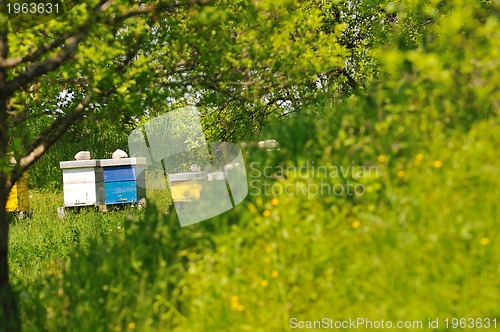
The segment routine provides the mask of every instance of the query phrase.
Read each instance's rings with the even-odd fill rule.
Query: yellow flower
[[[244,310],[244,306],[240,304],[238,296],[231,296],[231,307],[233,311],[242,311]]]
[[[399,170],[396,175],[397,175],[398,178],[403,178],[405,175],[406,174],[404,170]]]
[[[419,161],[423,160],[424,156],[424,154],[420,153],[419,153],[415,156],[415,160],[418,161]]]
[[[263,216],[265,217],[269,217],[271,214],[272,213],[268,210],[266,210],[263,212]]]
[[[277,278],[279,275],[278,271],[274,270],[275,271],[272,271],[271,275],[273,278]]]
[[[264,260],[265,263],[268,264],[272,261],[271,260],[269,257],[265,257]]]
[[[130,322],[128,325],[128,329],[133,330],[131,329],[135,329],[136,325],[134,322]]]
[[[279,199],[275,197],[271,200],[271,204],[274,206],[277,206],[279,203]]]
[[[434,160],[433,166],[436,168],[441,168],[443,164],[441,161],[437,160],[435,162]]]
[[[262,280],[260,283],[261,286],[263,287],[267,287],[269,283],[268,282],[267,280]]]
[[[273,249],[272,244],[271,246],[270,244],[266,246],[265,249],[266,252],[269,253],[273,251]]]
[[[352,222],[352,227],[355,228],[359,228],[361,224],[358,220],[356,220]]]
[[[387,159],[385,155],[381,155],[377,157],[378,162],[383,163],[387,161]]]
[[[490,241],[489,238],[485,237],[480,240],[480,244],[484,246],[488,245]]]

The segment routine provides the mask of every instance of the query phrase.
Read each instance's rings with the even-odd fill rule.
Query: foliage
[[[121,124],[109,124],[98,126],[94,124],[88,125],[86,121],[71,129],[66,137],[56,143],[52,149],[40,158],[36,164],[29,170],[29,182],[30,188],[42,188],[46,191],[51,190],[62,190],[62,173],[59,164],[62,161],[73,160],[76,153],[80,151],[90,151],[92,159],[102,159],[111,158],[112,153],[117,149],[126,149],[127,145],[127,131],[122,128]]]
[[[341,26],[327,34],[318,34],[316,30],[321,26],[321,10],[310,4],[307,11],[302,10],[302,5],[293,1],[269,2],[222,2],[217,5],[181,5],[175,10],[155,11],[149,16],[127,20],[124,25],[105,24],[114,16],[127,15],[125,10],[134,11],[137,7],[124,1],[114,3],[94,22],[90,19],[91,3],[78,5],[60,19],[21,33],[10,35],[10,57],[21,56],[83,25],[89,29],[87,38],[82,41],[75,53],[55,70],[34,79],[26,88],[22,87],[13,95],[9,105],[15,112],[11,137],[24,137],[26,145],[42,130],[56,119],[69,115],[71,109],[91,93],[96,96],[85,102],[89,109],[84,114],[88,128],[96,131],[106,118],[113,122],[128,122],[133,115],[143,115],[145,110],[168,109],[168,105],[188,98],[212,110],[222,107],[230,109],[222,112],[224,120],[220,118],[210,122],[214,125],[239,124],[238,130],[225,127],[219,135],[225,138],[241,135],[250,119],[254,126],[260,126],[265,117],[276,110],[275,103],[293,100],[299,101],[302,84],[313,85],[319,74],[344,67],[345,49],[338,41],[342,31]],[[14,78],[32,65],[27,61],[9,71],[9,78]],[[313,95],[315,89],[309,88],[306,94]],[[47,60],[52,51],[40,59]],[[22,150],[15,149],[20,158]],[[41,117],[41,121],[29,121]]]
[[[87,34],[73,54],[46,75],[33,77],[32,82],[16,91],[8,103],[13,116],[9,118],[11,143],[9,149],[14,152],[18,160],[33,151],[34,138],[42,132],[42,143],[55,134],[57,126],[48,131],[42,131],[58,120],[69,118],[79,103],[84,102],[87,109],[79,116],[83,122],[68,129],[60,144],[68,146],[80,141],[82,148],[72,147],[66,153],[53,152],[36,166],[36,174],[52,167],[47,163],[69,158],[86,145],[95,149],[95,156],[111,152],[97,146],[110,142],[123,143],[122,138],[133,129],[134,119],[146,116],[150,117],[189,103],[199,103],[208,139],[213,141],[242,140],[261,130],[265,122],[306,104],[324,105],[326,96],[342,96],[358,85],[349,74],[365,83],[373,74],[375,65],[365,47],[379,38],[371,31],[356,32],[369,21],[382,29],[388,28],[381,10],[375,18],[371,16],[372,5],[327,4],[315,1],[301,2],[287,0],[276,2],[220,2],[215,6],[211,4],[189,5],[157,10],[139,18],[134,16],[120,24],[108,24],[113,17],[133,13],[136,7],[126,1],[115,2],[94,22],[89,15],[93,3],[82,3],[59,19],[20,33],[9,35],[9,49],[11,58],[22,57],[38,48],[42,50],[49,42],[72,33],[83,26],[88,28]],[[60,48],[56,42],[53,50],[42,55],[39,62],[23,62],[7,72],[12,79],[34,65],[44,65]],[[57,186],[54,172],[49,172],[49,178],[31,185],[38,187]]]

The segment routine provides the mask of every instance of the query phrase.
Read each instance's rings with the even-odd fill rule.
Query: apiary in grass
[[[105,204],[109,205],[133,203],[137,203],[140,199],[145,198],[145,171],[146,158],[120,158],[118,159],[105,159],[99,160],[99,164],[102,168],[103,172],[104,192]]]
[[[8,199],[6,205],[6,212],[27,212],[29,209],[28,179],[28,175],[26,171],[22,176],[13,186],[9,194]]]
[[[96,206],[104,203],[104,195],[103,172],[102,168],[99,165],[98,160],[77,160],[73,161],[64,161],[59,163],[63,173],[64,206],[67,207],[90,206]]]

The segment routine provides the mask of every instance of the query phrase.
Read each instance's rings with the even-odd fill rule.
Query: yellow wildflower
[[[272,271],[271,275],[273,278],[277,278],[279,275],[278,271],[274,270],[275,271]]]
[[[488,245],[490,241],[489,238],[485,237],[480,240],[480,244],[484,246]]]
[[[359,228],[361,224],[358,220],[356,220],[352,222],[352,227],[355,228]]]
[[[134,322],[130,322],[128,325],[128,329],[133,330],[131,329],[135,329],[136,325]]]
[[[397,175],[398,178],[403,178],[406,174],[407,173],[403,170],[399,170],[396,175]]]
[[[275,197],[271,200],[271,204],[274,206],[277,206],[279,203],[279,199]]]
[[[231,307],[233,311],[242,311],[244,310],[244,306],[240,304],[238,296],[231,296]]]
[[[267,287],[269,283],[268,282],[267,280],[262,280],[260,283],[261,286],[263,287]]]
[[[272,213],[268,210],[266,210],[263,212],[263,216],[265,217],[269,217],[271,214]]]
[[[378,162],[383,163],[387,161],[387,159],[385,155],[381,155],[377,157]]]
[[[434,160],[433,166],[436,168],[441,168],[443,164],[440,160],[436,160],[435,162]]]
[[[420,153],[419,153],[415,156],[415,160],[418,161],[419,161],[423,160],[424,156],[424,154]]]

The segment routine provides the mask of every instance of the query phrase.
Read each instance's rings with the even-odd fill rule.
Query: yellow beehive
[[[199,199],[201,197],[201,193],[203,189],[203,177],[204,173],[200,172],[194,173],[184,173],[170,174],[168,178],[169,180],[170,188],[172,199],[174,203],[179,202],[186,202]]]
[[[7,212],[27,212],[29,209],[29,205],[28,182],[28,175],[26,171],[21,178],[15,183],[11,190],[6,204],[6,208]]]
[[[179,183],[173,183],[171,187],[171,195],[174,202],[181,201],[189,201],[199,199],[201,195],[202,188],[201,184],[194,181],[186,181]]]

